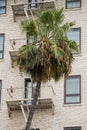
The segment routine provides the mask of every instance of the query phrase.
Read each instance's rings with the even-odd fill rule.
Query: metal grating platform
[[[8,108],[8,112],[9,116],[11,116],[11,112],[15,110],[21,110],[21,107],[22,105],[25,110],[28,106],[29,109],[31,106],[31,101],[34,99],[22,99],[18,100],[20,99],[17,99],[13,100],[8,100],[6,101]],[[36,109],[53,109],[54,104],[53,103],[52,99],[50,98],[43,98],[45,99],[41,98],[43,99],[39,98],[36,106]]]
[[[37,9],[41,8],[42,9],[54,9],[55,7],[55,0],[51,0],[47,1],[49,0],[45,0],[43,1],[35,2],[31,2],[27,4],[21,4],[17,3],[11,4],[12,9],[13,11],[14,19],[15,21],[15,17],[18,16],[25,16],[25,12],[24,9],[26,9],[28,15],[31,15],[30,8],[33,14],[35,14]],[[33,7],[32,8],[32,4],[37,5]]]
[[[12,61],[15,62],[17,57],[18,51],[14,50],[10,51],[9,51]]]

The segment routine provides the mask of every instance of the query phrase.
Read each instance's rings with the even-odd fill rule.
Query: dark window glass
[[[2,81],[0,79],[0,108],[1,106],[1,95],[2,85]]]
[[[4,55],[4,34],[0,34],[0,59],[2,59]]]
[[[38,2],[38,0],[29,0],[31,10],[32,9],[34,9],[40,6],[37,6],[40,4],[34,2]],[[43,0],[39,0],[39,2],[45,1]]]
[[[5,14],[6,12],[6,0],[0,0],[0,14]]]
[[[81,130],[81,127],[65,127],[64,130]]]
[[[81,0],[66,0],[66,8],[80,8],[81,6]]]
[[[71,31],[67,32],[67,36],[69,40],[71,40],[75,41],[80,49],[81,49],[81,28],[72,28]],[[75,53],[74,51],[73,53]]]
[[[29,98],[28,99],[30,98],[31,100],[32,96],[32,83],[30,79],[25,79],[25,98]],[[31,104],[31,101],[26,101],[26,103]]]
[[[81,89],[80,84],[81,86],[81,80],[80,82],[81,78],[80,76],[70,76],[69,78],[65,80],[65,99],[64,100],[66,104],[75,103],[80,103],[81,101]]]
[[[34,2],[37,2],[37,0],[29,0],[30,4],[31,2],[30,7],[33,9],[37,8],[37,4]]]

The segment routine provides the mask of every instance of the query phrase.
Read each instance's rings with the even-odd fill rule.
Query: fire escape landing
[[[25,122],[27,122],[27,116],[26,118],[25,109],[26,111],[27,109],[28,113],[32,105],[31,102],[33,99],[11,99],[13,100],[8,100],[6,101],[8,108],[8,114],[10,118],[11,116],[12,111],[19,110],[21,110],[24,118]],[[39,98],[36,105],[36,109],[52,109],[52,114],[54,114],[54,106],[53,102],[51,98]]]
[[[37,0],[37,2],[30,2],[25,4],[25,3],[12,2],[11,6],[13,11],[14,21],[16,21],[16,16],[25,16],[26,15],[26,11],[28,15],[31,15],[31,10],[33,14],[35,14],[37,9],[47,9],[45,10],[50,9],[54,9],[55,7],[55,0]]]

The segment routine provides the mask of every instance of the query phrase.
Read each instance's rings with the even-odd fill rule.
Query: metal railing
[[[26,4],[24,5],[29,4],[41,3],[50,2],[55,2],[55,0],[31,0],[31,2],[28,1],[30,0],[11,0],[11,4],[16,4],[14,5],[19,4]]]
[[[18,99],[23,98],[32,98],[34,93],[34,89],[36,89],[31,86],[32,87],[14,87],[10,86],[12,87],[7,88],[7,91],[9,95],[9,99],[13,99],[20,98]],[[28,96],[31,95],[31,97]]]

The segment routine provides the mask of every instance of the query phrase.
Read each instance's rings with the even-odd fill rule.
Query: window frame
[[[0,89],[0,110],[1,108],[1,96],[2,92],[1,94],[2,88],[2,80],[0,80],[1,84]]]
[[[7,8],[7,0],[5,0],[5,6],[1,6],[0,9],[3,9],[4,7],[5,11],[4,13],[0,13],[0,15],[5,14],[6,14]]]
[[[79,45],[78,46],[81,52],[81,27],[74,27],[76,28],[71,28],[71,31],[79,31]],[[75,52],[72,54],[78,54],[78,51],[77,53]],[[68,36],[67,35],[67,37],[68,37]]]
[[[40,128],[31,128],[31,130],[40,130]]]
[[[2,52],[2,58],[0,58],[0,60],[4,58],[4,48],[5,38],[5,34],[0,34],[0,36],[3,36],[3,50],[0,51],[1,54]]]
[[[64,127],[64,130],[68,130],[71,129],[75,130],[80,129],[81,130],[81,127]]]
[[[80,104],[81,102],[81,75],[72,75],[67,78],[75,79],[78,78],[79,80],[79,92],[80,90],[79,94],[66,94],[66,80],[68,79],[64,79],[64,104],[76,104]],[[66,97],[76,97],[74,96],[79,96],[80,99],[79,102],[69,102],[67,103],[66,101]]]
[[[81,8],[81,4],[82,6],[81,1],[82,0],[73,0],[69,1],[65,0],[65,8],[68,9],[72,9],[77,8]],[[68,3],[72,3],[73,2],[80,2],[80,7],[70,7],[68,8],[67,5]]]

